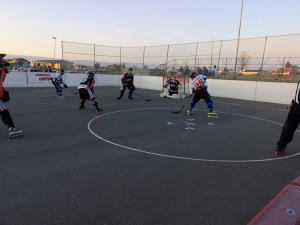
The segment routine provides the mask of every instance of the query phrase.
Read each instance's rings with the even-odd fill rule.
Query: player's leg
[[[128,86],[129,92],[128,98],[130,99],[133,99],[132,95],[135,89],[134,85],[131,85],[129,88]]]
[[[103,109],[100,109],[97,101],[95,97],[92,99],[91,98],[92,104],[94,107],[96,112],[99,113],[103,112]]]
[[[59,83],[59,82],[55,80],[53,81],[52,82],[52,83],[54,86],[56,90],[56,92],[58,96],[62,96],[62,88]]]
[[[82,88],[78,89],[79,96],[81,100],[80,106],[79,109],[84,109],[85,107],[85,103],[88,98],[89,100],[89,96],[87,90],[85,88]]]
[[[189,108],[187,112],[187,115],[190,115],[192,111],[196,104],[197,103],[198,103],[201,98],[201,94],[200,91],[196,91],[194,94],[192,101],[190,103]]]
[[[282,132],[279,141],[277,142],[277,146],[275,150],[275,154],[277,155],[281,155],[281,153],[286,153],[284,152],[287,146],[293,139],[294,134],[299,125],[300,121],[300,119],[299,115],[295,114],[294,114],[290,112],[282,129]]]
[[[15,126],[10,114],[8,109],[1,110],[0,108],[0,113],[2,120],[4,124],[7,128],[7,129],[11,128],[15,128]],[[1,105],[1,101],[0,103]]]
[[[20,130],[16,129],[14,123],[8,110],[8,108],[7,110],[1,100],[0,103],[0,115],[5,126],[8,128],[9,132],[9,136],[12,138],[22,136],[23,134],[22,130]]]
[[[120,91],[120,95],[117,99],[119,100],[122,99],[123,96],[125,92],[126,88],[127,87],[123,84],[121,84]]]
[[[208,117],[212,117],[214,118],[218,117],[218,114],[214,112],[214,106],[213,101],[211,96],[207,90],[206,89],[203,93],[203,98],[207,105],[208,111],[209,111],[208,116]]]

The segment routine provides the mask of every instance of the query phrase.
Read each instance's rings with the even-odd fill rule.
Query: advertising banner
[[[33,72],[28,72],[28,86],[52,86],[52,83],[50,78],[55,76],[55,73]]]

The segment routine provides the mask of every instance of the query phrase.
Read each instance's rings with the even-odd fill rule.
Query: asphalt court
[[[299,160],[300,145],[299,128],[295,134],[293,142],[287,147],[288,156],[279,158],[274,157],[274,148],[288,113],[284,105],[214,97],[215,109],[219,114],[219,119],[207,118],[206,104],[201,100],[196,106],[191,116],[186,116],[186,110],[174,115],[172,111],[190,103],[190,98],[177,100],[159,97],[159,91],[137,89],[137,93],[153,101],[147,101],[134,94],[134,100],[129,100],[126,92],[122,100],[116,100],[119,93],[119,87],[96,87],[95,94],[104,114],[96,115],[89,101],[85,110],[78,110],[80,98],[64,88],[65,100],[56,100],[54,88],[7,88],[11,95],[11,101],[6,103],[17,126],[24,131],[24,138],[10,140],[4,127],[0,131],[0,174],[1,179],[0,206],[0,224],[140,224],[236,224],[246,224],[290,182],[300,175]]]
[[[125,149],[137,151],[164,157],[179,158],[188,160],[230,162],[253,162],[261,160],[273,160],[280,159],[274,157],[267,151],[265,146],[270,146],[274,145],[274,130],[281,128],[282,124],[266,119],[249,115],[221,111],[218,119],[207,118],[207,110],[194,110],[192,116],[186,116],[185,111],[181,113],[183,115],[170,115],[171,108],[142,108],[140,109],[131,109],[112,112],[98,117],[90,123],[90,129],[92,133],[101,140],[105,141]],[[295,156],[300,153],[294,148],[290,153],[289,157]],[[253,141],[257,142],[255,149],[251,149]],[[224,147],[225,142],[229,143],[228,147]],[[149,112],[151,116],[154,120],[149,118]],[[251,127],[259,127],[259,129],[254,129]],[[126,129],[129,125],[130,130]],[[138,141],[132,141],[133,139]]]

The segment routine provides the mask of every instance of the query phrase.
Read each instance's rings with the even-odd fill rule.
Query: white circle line
[[[92,130],[90,127],[91,123],[98,118],[112,114],[123,112],[133,111],[150,110],[170,109],[172,108],[142,108],[138,109],[127,109],[123,110],[115,111],[97,116],[88,122],[88,125],[87,125],[89,132],[97,138],[107,143],[123,148],[133,151],[134,151],[146,154],[169,158],[194,161],[212,162],[233,163],[237,163],[262,162],[280,160],[289,158],[294,157],[300,154],[300,152],[295,154],[282,157],[265,159],[249,160],[222,160],[208,159],[198,158],[184,157],[168,155],[164,154],[156,153],[145,151],[139,149],[133,148],[119,144],[116,143],[108,140],[98,135],[94,132]],[[257,117],[246,115],[235,113],[226,112],[218,111],[219,112],[226,114],[241,116],[255,119],[265,121],[279,125],[283,125],[283,124],[273,121]],[[299,129],[295,131],[300,133]],[[196,110],[199,111],[207,111],[205,110]]]

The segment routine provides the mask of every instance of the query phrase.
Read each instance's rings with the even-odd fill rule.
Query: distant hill
[[[53,60],[53,58],[38,56],[19,55],[17,55],[7,54],[5,58],[6,59],[24,58],[25,59],[31,62],[31,61],[48,60]],[[90,60],[75,60],[63,59],[65,60],[73,62],[75,64],[81,65],[92,66],[94,62]],[[142,67],[142,63],[123,62],[121,62],[127,64],[125,65],[134,67],[135,66],[140,68]],[[120,62],[108,62],[98,61],[95,63],[100,63],[101,66],[106,66],[114,64],[119,64]],[[155,64],[148,64],[146,65],[150,68],[154,68],[158,66]],[[56,60],[60,60],[60,58],[56,58]]]

